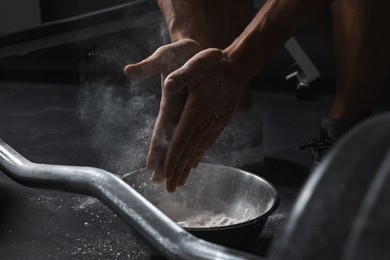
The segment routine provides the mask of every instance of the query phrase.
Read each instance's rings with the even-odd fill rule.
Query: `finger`
[[[209,49],[200,52],[195,55],[190,59],[181,67],[168,75],[164,83],[164,87],[169,91],[175,92],[180,90],[183,86],[190,85],[196,85],[200,78],[205,77],[206,73],[208,73],[210,69],[213,69],[212,64],[214,64],[214,61],[218,61],[222,59],[221,52],[216,49]]]
[[[195,117],[192,113],[184,112],[183,113],[174,134],[170,145],[168,151],[167,156],[164,167],[164,175],[168,180],[173,178],[175,171],[175,169],[180,162],[179,159],[189,143],[194,134],[197,125],[193,123]]]
[[[192,164],[188,164],[188,165],[185,171],[183,171],[182,175],[181,175],[179,180],[177,184],[178,187],[183,187],[185,184],[190,174],[193,169],[194,168],[190,165]]]
[[[220,128],[214,128],[216,127],[208,128],[211,126],[208,124],[202,124],[202,126],[197,127],[190,139],[185,149],[181,154],[176,165],[172,179],[168,181],[170,182],[169,187],[178,186],[183,186],[195,162],[195,159],[198,159],[197,154],[204,154],[215,141],[218,137],[221,132]]]
[[[167,180],[166,187],[167,191],[172,193],[176,191],[176,189],[178,186],[178,182],[180,177],[176,177],[171,180]],[[190,172],[192,167],[188,165],[185,169],[184,168],[183,174],[186,174],[188,176]]]
[[[198,69],[195,67],[197,66],[193,67],[190,66],[186,63],[185,65],[168,75],[164,82],[164,88],[169,92],[174,93],[179,91],[188,85],[197,85],[197,82],[200,74]]]
[[[160,168],[158,172],[164,177],[164,168],[164,164],[166,157],[169,145],[171,141],[173,134],[178,123],[186,100],[186,96],[181,94],[165,95],[163,90],[163,96],[160,103],[160,108],[153,132],[151,143],[148,155],[147,165],[149,169],[156,170],[158,166]]]
[[[163,175],[163,165],[165,158],[166,157],[162,157],[161,159],[160,157],[160,161],[153,172],[152,177],[151,176],[152,183],[158,184],[162,182],[165,179]]]
[[[205,155],[207,152],[207,150],[204,151],[197,156],[194,160],[193,169],[195,169],[199,166],[199,162],[200,163],[202,159]]]
[[[217,134],[203,140],[206,145],[204,145],[200,144],[197,148],[197,152],[196,152],[194,157],[190,160],[187,167],[191,167],[191,169],[195,169],[198,166],[199,162],[215,142],[219,135],[220,134]],[[184,171],[179,180],[177,185],[181,187],[182,185],[183,187],[188,178],[190,173],[190,171]]]
[[[164,101],[159,112],[153,132],[150,146],[149,151],[147,158],[147,169],[154,170],[160,163],[162,157],[165,162],[165,160],[170,143],[178,121],[179,121],[181,112],[185,102],[181,103],[177,100],[167,100],[169,101]],[[172,103],[178,108],[174,110],[168,107]]]
[[[164,82],[164,87],[167,91],[172,92],[176,92],[181,90],[185,86],[190,85],[195,85],[199,76],[204,69],[201,65],[201,62],[193,58],[197,57],[196,54],[192,59],[188,60],[184,65],[171,73],[167,76]]]
[[[161,145],[157,142],[158,138],[156,138],[157,133],[156,133],[155,129],[154,129],[147,157],[146,168],[149,170],[155,170],[157,167],[159,163],[161,156]]]
[[[158,157],[151,159],[149,155],[148,157],[147,164],[147,169],[152,170],[152,172],[151,181],[154,183],[159,183],[163,181],[164,180],[162,164],[162,161],[165,160],[165,155],[164,157],[156,158]]]
[[[185,184],[190,174],[192,169],[194,168],[189,164],[187,170],[186,168],[186,172],[185,170],[180,177],[180,178],[177,184],[178,187],[183,187]]]
[[[197,151],[197,155],[194,159],[193,168],[197,168],[200,162],[205,155],[214,144],[222,132],[222,131],[217,133],[211,137],[210,138],[207,142],[205,146],[202,146],[200,147],[198,153]]]
[[[153,184],[159,184],[163,182],[165,178],[164,177],[159,174],[161,173],[157,173],[154,171],[152,175],[151,180]]]
[[[216,126],[213,117],[212,121],[208,120],[200,116],[198,111],[194,109],[194,105],[191,100],[187,100],[186,104],[168,150],[164,168],[164,177],[169,180],[181,174],[183,167],[187,165],[189,159],[194,157],[199,144],[205,143],[211,138],[209,137],[203,138],[207,134],[216,138],[222,131],[223,127]],[[207,133],[206,130],[211,128],[211,132]]]
[[[164,153],[164,159],[165,158],[168,145],[163,142],[164,140],[164,132],[162,131],[162,127],[164,124],[164,120],[162,111],[163,112],[165,112],[165,105],[164,96],[163,96],[160,101],[160,109],[154,126],[150,145],[147,157],[147,165],[146,167],[150,170],[154,170],[159,164]],[[164,78],[161,74],[161,86],[163,83],[164,79]]]
[[[174,172],[173,177],[171,181],[172,185],[174,184],[177,186],[180,180],[182,175],[187,175],[188,177],[189,172],[192,168],[192,160],[195,156],[197,151],[199,150],[203,142],[204,144],[204,139],[207,139],[206,129],[201,129],[199,128],[194,131],[194,133],[191,137],[185,149],[180,156]]]
[[[153,135],[152,136],[148,154],[147,157],[146,168],[153,171],[155,175],[156,174],[161,174],[159,175],[163,176],[162,171],[158,168],[161,168],[161,160],[165,161],[166,153],[167,153],[168,145],[162,142],[163,138],[161,138],[161,134],[158,131],[157,127],[155,127],[153,131]]]
[[[193,169],[197,168],[200,162],[212,145],[211,143],[209,146],[205,148],[200,151],[199,150],[193,159],[192,162],[192,167]]]
[[[134,64],[130,64],[128,65],[124,68],[124,72],[128,77],[136,79],[140,79],[148,77],[156,74],[161,72],[162,65],[161,60],[162,52],[160,48],[159,48],[150,56],[144,60],[138,63]]]
[[[151,56],[137,64],[130,64],[125,67],[124,71],[127,76],[134,78],[144,78],[155,74],[160,72],[165,76],[180,67],[194,55],[202,49],[199,44],[191,40],[183,40],[177,42],[162,46],[155,51]]]
[[[180,177],[178,181],[177,186],[181,187],[184,186],[187,180],[192,169],[195,169],[194,165],[196,164],[198,157],[198,155],[195,155],[194,158],[191,159],[187,165],[187,168],[188,166],[189,170],[183,172]],[[205,153],[204,151],[203,155]]]

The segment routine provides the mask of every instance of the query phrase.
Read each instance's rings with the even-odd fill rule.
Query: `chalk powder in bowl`
[[[227,216],[225,213],[217,213],[211,210],[201,209],[197,209],[191,208],[179,203],[175,202],[165,202],[157,204],[157,207],[161,210],[174,221],[180,226],[186,228],[203,228],[218,227],[232,225],[246,221],[250,219],[250,216],[244,216],[239,219],[232,217]]]
[[[225,213],[216,214],[215,212],[205,210],[204,212],[188,218],[182,221],[179,221],[176,223],[182,227],[197,228],[201,228],[218,227],[236,224],[240,222],[238,219],[227,217]]]

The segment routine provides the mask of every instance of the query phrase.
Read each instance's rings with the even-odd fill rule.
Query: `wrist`
[[[203,49],[209,48],[211,47],[209,42],[211,42],[207,38],[204,33],[201,32],[201,30],[194,29],[193,27],[184,28],[181,26],[170,26],[172,27],[168,27],[169,34],[171,42],[175,42],[185,40],[191,40],[195,42],[200,45]]]
[[[253,62],[254,54],[248,55],[242,47],[239,42],[234,41],[233,43],[222,51],[226,60],[228,62],[232,72],[237,81],[245,84],[248,83],[255,73],[252,66],[251,61]]]

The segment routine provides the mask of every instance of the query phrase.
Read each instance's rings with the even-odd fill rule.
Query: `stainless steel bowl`
[[[256,238],[262,230],[267,218],[276,208],[279,202],[279,196],[277,191],[272,185],[262,178],[248,172],[235,168],[218,165],[202,163],[196,169],[192,171],[184,187],[179,189],[173,194],[166,192],[164,184],[158,185],[152,185],[150,181],[150,171],[142,169],[123,176],[123,179],[128,183],[137,191],[172,219],[177,222],[181,221],[205,212],[219,214],[224,213],[227,217],[237,219],[238,223],[221,226],[189,226],[184,228],[197,236],[204,239],[221,244],[234,247],[239,247],[247,242]]]

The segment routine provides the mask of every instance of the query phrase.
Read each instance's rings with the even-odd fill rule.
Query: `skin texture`
[[[169,92],[162,86],[162,95],[160,103],[160,108],[153,133],[149,150],[147,164],[147,168],[153,171],[152,182],[160,182],[164,180],[164,165],[169,146],[174,132],[180,119],[181,114],[187,98],[187,93],[178,91],[175,93]],[[146,59],[135,65],[127,65],[124,71],[126,75],[133,78],[144,78],[156,74],[161,73],[162,84],[166,76],[184,64],[190,58],[195,54],[202,50],[202,47],[195,41],[188,39],[183,39],[176,42],[159,48],[150,56]]]
[[[336,95],[329,114],[332,117],[351,123],[371,110],[382,87],[385,76],[389,66],[390,58],[390,18],[389,14],[390,8],[390,1],[379,1],[357,0],[351,1],[344,0],[340,1],[335,1],[332,7],[334,36],[335,55],[336,67]]]
[[[131,77],[145,77],[157,73],[162,73],[162,90],[163,96],[149,151],[147,167],[153,171],[153,180],[160,181],[166,179],[168,192],[174,192],[176,187],[184,185],[191,168],[195,167],[220,134],[235,112],[243,102],[249,80],[258,73],[296,29],[318,12],[333,3],[327,0],[268,0],[264,6],[248,25],[244,28],[250,14],[247,9],[251,1],[238,1],[174,0],[170,1],[160,0],[159,4],[166,21],[173,43],[163,47],[145,61],[127,66],[124,72]],[[329,115],[341,120],[352,121],[371,109],[376,95],[379,90],[389,64],[389,18],[385,15],[390,6],[388,1],[380,1],[375,5],[365,0],[336,0],[333,4],[335,35],[337,79],[337,94]],[[378,64],[379,68],[373,68],[372,64]]]
[[[208,134],[207,145],[199,146],[198,150],[192,154],[191,158],[184,158],[185,163],[181,163],[177,169],[172,163],[165,163],[168,161],[173,162],[180,152],[170,149],[172,155],[167,159],[168,150],[171,146],[172,140],[182,115],[184,104],[186,108],[198,106],[193,103],[200,98],[190,97],[192,101],[187,104],[188,90],[182,91],[178,90],[170,91],[163,87],[165,77],[176,69],[180,67],[191,57],[203,49],[212,47],[223,48],[229,45],[243,30],[250,20],[252,2],[248,0],[239,1],[231,0],[218,0],[212,1],[204,0],[190,1],[180,0],[172,1],[163,0],[157,1],[167,24],[172,43],[160,48],[148,58],[136,64],[127,65],[124,71],[127,76],[134,78],[142,78],[161,73],[162,77],[162,98],[160,104],[160,109],[151,140],[147,161],[147,168],[153,171],[152,181],[159,182],[167,178],[167,190],[173,192],[177,186],[183,186],[191,169],[197,165],[205,153],[214,142],[222,130],[213,130],[216,134]],[[249,94],[247,86],[240,86],[244,91],[243,98],[240,98],[238,106],[244,110],[248,107]],[[214,118],[216,113],[219,118],[219,111],[213,113],[209,112]],[[169,172],[179,172],[179,169],[183,169],[181,175]],[[224,119],[224,126],[230,119]],[[187,119],[182,122],[192,122]],[[196,131],[203,131],[203,127]],[[209,101],[212,96],[207,96]],[[200,113],[197,118],[202,118]],[[220,6],[224,6],[222,11]]]

